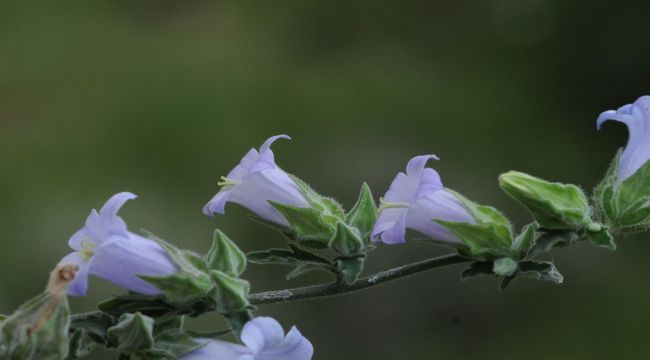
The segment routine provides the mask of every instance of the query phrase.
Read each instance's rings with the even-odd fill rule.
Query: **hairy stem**
[[[470,260],[459,255],[455,254],[451,254],[417,262],[380,272],[358,280],[351,284],[339,283],[340,282],[309,286],[297,288],[256,293],[249,296],[250,303],[255,305],[280,303],[336,296],[346,294],[382,284],[433,269],[449,265],[470,261]]]

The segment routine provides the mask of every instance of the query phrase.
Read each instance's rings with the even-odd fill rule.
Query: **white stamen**
[[[380,205],[378,209],[378,212],[382,213],[381,212],[387,209],[398,208],[408,208],[411,204],[407,202],[390,202],[386,201],[382,198],[380,198]]]

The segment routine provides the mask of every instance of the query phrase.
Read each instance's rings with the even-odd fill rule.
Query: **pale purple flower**
[[[628,127],[629,133],[629,139],[626,147],[619,159],[617,184],[619,184],[632,175],[650,159],[650,96],[642,96],[636,100],[633,104],[628,104],[621,107],[617,110],[609,110],[601,113],[597,120],[597,128],[600,129],[602,123],[608,120],[615,120],[623,123]]]
[[[310,207],[309,203],[296,183],[287,173],[275,164],[274,155],[270,147],[273,142],[280,138],[291,139],[286,135],[272,136],[264,142],[259,151],[252,149],[248,152],[237,166],[225,176],[219,184],[222,189],[205,205],[203,212],[210,217],[216,213],[224,215],[226,203],[231,202],[236,203],[248,209],[257,215],[265,219],[285,226],[289,225],[287,221],[269,202],[270,200],[289,205],[300,207]]]
[[[73,235],[69,240],[68,244],[75,251],[63,258],[60,263],[69,263],[79,265],[79,270],[68,290],[68,295],[79,296],[85,296],[88,284],[88,275],[91,274],[112,282],[128,290],[143,294],[152,295],[162,293],[159,289],[138,277],[138,275],[147,275],[160,276],[174,274],[178,270],[164,250],[154,241],[129,232],[125,223],[117,214],[126,201],[138,197],[130,192],[122,192],[111,197],[99,211],[92,210],[86,221],[85,226]]]
[[[439,175],[434,169],[424,167],[429,159],[439,159],[434,155],[425,155],[412,158],[407,165],[406,173],[400,172],[393,181],[388,191],[381,200],[380,213],[372,232],[373,241],[382,241],[388,244],[405,243],[406,228],[414,230],[436,240],[451,243],[459,243],[460,241],[455,235],[434,220],[475,223],[474,219],[470,213],[452,193],[444,188]]]
[[[269,317],[258,317],[246,323],[243,328],[240,337],[243,345],[219,340],[205,339],[197,339],[205,345],[183,356],[180,360],[310,360],[314,354],[312,345],[298,330],[295,326],[285,335],[283,328],[277,321]]]

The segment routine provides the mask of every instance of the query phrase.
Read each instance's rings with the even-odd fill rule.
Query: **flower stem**
[[[422,272],[449,265],[470,261],[470,260],[459,255],[455,254],[451,254],[425,260],[380,272],[358,280],[351,284],[347,284],[338,282],[290,289],[270,291],[253,294],[249,296],[250,303],[254,305],[282,303],[303,300],[308,300],[341,295],[357,291],[413,275]]]

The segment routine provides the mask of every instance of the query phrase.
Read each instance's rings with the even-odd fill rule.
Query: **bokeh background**
[[[144,227],[183,247],[206,252],[215,226],[225,230],[246,251],[284,245],[280,236],[249,221],[244,210],[231,205],[226,216],[207,218],[200,209],[217,190],[218,177],[226,174],[249,148],[258,146],[271,134],[288,133],[295,140],[275,143],[276,158],[283,167],[350,208],[362,182],[368,181],[378,198],[412,155],[434,153],[443,159],[435,164],[447,185],[478,201],[500,207],[519,227],[529,221],[528,214],[498,190],[496,177],[510,168],[592,189],[601,177],[617,148],[625,143],[628,134],[622,125],[609,125],[596,133],[594,120],[601,111],[623,105],[650,91],[650,47],[647,43],[649,5],[647,1],[455,0],[421,1],[245,1],[99,0],[59,2],[0,1],[0,313],[8,313],[43,288],[49,271],[68,250],[66,243],[93,207],[99,207],[112,194],[126,189],[141,195],[121,212],[133,231]],[[316,347],[315,359],[647,359],[650,292],[648,257],[650,233],[621,239],[615,253],[585,245],[554,252],[553,257],[566,279],[563,286],[523,279],[501,294],[494,278],[459,282],[460,265],[443,269],[361,293],[338,298],[291,304],[262,306],[258,313],[277,317],[286,326],[297,325]],[[368,261],[369,272],[444,253],[443,249],[411,242],[402,246],[381,246]],[[246,274],[255,292],[328,280],[316,274],[286,283],[286,268],[250,266]],[[92,279],[89,297],[70,301],[76,312],[91,310],[97,302],[121,290],[101,280]],[[189,323],[199,329],[218,329],[224,325],[215,315]],[[116,353],[103,353],[93,359],[114,359]]]

